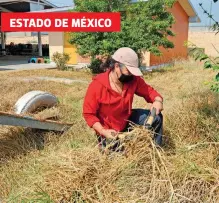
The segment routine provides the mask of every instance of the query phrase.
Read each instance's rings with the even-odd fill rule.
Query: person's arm
[[[163,98],[159,96],[157,96],[156,98],[155,96],[154,102],[152,104],[150,109],[152,110],[153,107],[154,109],[155,107],[156,111],[157,116],[163,109]]]
[[[163,102],[163,98],[159,96],[155,97],[154,101],[157,101],[162,103]]]
[[[102,126],[100,122],[97,122],[91,127],[96,131],[102,136],[103,136],[108,139],[115,139],[117,135],[117,132],[115,130],[111,129],[106,129]]]
[[[100,121],[96,114],[99,107],[98,97],[97,94],[97,90],[95,82],[92,82],[89,86],[86,93],[84,100],[83,107],[83,116],[88,126],[92,128],[92,127],[96,122],[100,122]]]
[[[135,94],[144,98],[147,102],[152,104],[151,109],[154,107],[157,109],[157,114],[159,114],[163,109],[163,98],[160,93],[157,92],[154,88],[147,84],[146,83],[143,78],[139,77],[137,81],[137,85],[136,89]]]
[[[153,103],[155,100],[156,99],[163,101],[163,98],[154,88],[147,84],[146,83],[143,78],[139,77],[137,80],[137,85],[135,93],[137,95],[144,98],[148,103]]]
[[[100,122],[96,122],[92,127],[93,129],[101,135],[104,128],[102,124]]]
[[[117,134],[115,130],[109,129],[111,130],[104,129],[104,127],[100,122],[99,118],[97,116],[97,111],[99,107],[98,94],[97,89],[99,88],[94,84],[96,83],[91,83],[88,88],[85,97],[83,107],[83,116],[86,122],[90,128],[92,128],[102,136],[112,139],[116,137],[113,137]]]

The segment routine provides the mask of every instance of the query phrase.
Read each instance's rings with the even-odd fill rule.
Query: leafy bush
[[[88,67],[91,71],[94,75],[95,74],[102,73],[103,71],[101,68],[102,61],[100,59],[96,58],[92,58],[90,65]]]
[[[70,59],[70,58],[69,54],[65,53],[63,53],[55,52],[52,57],[52,59],[56,64],[58,69],[61,70],[66,70],[67,68],[67,63]]]

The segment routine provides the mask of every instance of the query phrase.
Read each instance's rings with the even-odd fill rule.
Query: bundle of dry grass
[[[35,198],[46,198],[45,194],[55,201],[66,202],[82,201],[89,202],[129,202],[139,200],[145,201],[147,199],[150,201],[157,199],[156,194],[158,190],[157,184],[166,191],[170,190],[174,193],[168,170],[167,169],[163,157],[162,152],[156,148],[150,136],[150,133],[139,128],[135,128],[128,136],[134,136],[134,139],[124,142],[126,150],[125,155],[116,153],[112,153],[109,155],[104,155],[100,153],[97,147],[90,146],[75,150],[69,150],[63,149],[57,154],[50,152],[50,158],[41,156],[41,159],[37,161],[44,163],[41,167],[43,189],[41,188],[44,193],[34,195],[27,195],[28,199]],[[27,187],[34,191],[41,191],[34,183]],[[164,178],[163,184],[159,183],[156,183],[156,177]],[[161,198],[165,197],[163,193]],[[172,195],[168,198],[172,198],[173,194]],[[23,195],[23,200],[26,195]]]
[[[135,138],[126,142],[126,156],[114,152],[110,156],[102,155],[97,148],[86,147],[75,150],[68,150],[64,149],[60,150],[58,154],[50,152],[50,158],[42,154],[37,160],[36,165],[43,163],[40,168],[40,180],[36,180],[30,185],[26,186],[26,191],[23,191],[22,199],[32,200],[45,201],[49,199],[53,202],[140,202],[218,202],[218,179],[219,175],[217,169],[210,171],[211,179],[207,180],[207,173],[204,178],[202,173],[189,173],[190,169],[186,172],[183,166],[179,167],[179,163],[185,155],[179,154],[175,155],[171,155],[155,146],[149,132],[136,127],[131,134]],[[201,153],[198,151],[191,151],[188,149],[187,153],[196,154]],[[21,199],[17,198],[15,202]],[[206,170],[210,169],[209,166]]]
[[[191,99],[189,104],[185,110],[185,106],[180,107],[185,111],[179,111],[185,115],[178,118],[178,114],[170,115],[171,121],[177,125],[176,129],[185,129],[182,123],[190,128],[190,132],[195,131],[200,138],[195,141],[193,133],[187,134],[183,141],[173,134],[166,135],[166,139],[171,139],[175,146],[168,145],[163,150],[155,146],[151,134],[147,130],[137,127],[127,135],[129,139],[124,139],[125,153],[112,153],[107,156],[103,155],[96,149],[92,149],[92,146],[72,151],[62,156],[70,165],[53,165],[55,161],[53,159],[50,163],[51,168],[46,169],[51,172],[45,177],[47,184],[45,188],[48,195],[56,201],[75,202],[75,196],[71,193],[80,194],[80,201],[89,202],[173,202],[219,202],[219,184],[218,186],[219,175],[218,164],[216,160],[218,155],[219,145],[214,139],[213,135],[217,135],[217,131],[207,125],[203,126],[198,120],[199,115],[197,110],[205,106],[210,107],[207,103],[203,102],[197,103],[196,99]],[[211,142],[206,142],[204,135],[211,132]],[[198,115],[189,118],[192,109]],[[218,103],[213,101],[210,104],[218,108]],[[209,99],[218,99],[210,94]],[[52,172],[52,168],[58,169]],[[58,184],[53,183],[55,179]],[[66,194],[64,198],[62,194]]]

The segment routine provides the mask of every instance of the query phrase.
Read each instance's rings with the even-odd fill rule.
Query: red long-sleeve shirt
[[[131,114],[133,99],[135,94],[142,97],[149,103],[153,103],[156,96],[160,96],[162,98],[160,94],[149,85],[145,83],[144,79],[140,77],[134,76],[134,80],[129,83],[125,83],[123,90],[122,95],[116,92],[111,88],[109,80],[109,76],[110,70],[109,70],[104,73],[102,73],[93,78],[93,80],[89,86],[86,95],[84,99],[83,110],[83,116],[89,127],[92,127],[96,122],[100,122],[105,128],[109,129],[113,129],[117,131],[121,131],[127,126],[127,121]]]

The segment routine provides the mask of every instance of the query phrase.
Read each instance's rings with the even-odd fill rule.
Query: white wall
[[[52,59],[52,55],[56,52],[58,52],[63,53],[64,51],[64,33],[62,32],[49,32],[49,53],[51,61]]]
[[[8,31],[7,36],[14,37],[26,37],[27,35],[27,37],[31,36],[31,32],[9,32]]]

